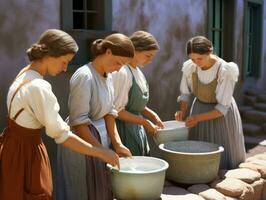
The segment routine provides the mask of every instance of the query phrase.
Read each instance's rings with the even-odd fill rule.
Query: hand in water
[[[109,149],[103,148],[101,148],[102,153],[101,158],[104,161],[112,165],[113,166],[117,166],[118,168],[119,169],[120,169],[119,156],[113,151]]]

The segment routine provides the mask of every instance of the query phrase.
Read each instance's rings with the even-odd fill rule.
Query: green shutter
[[[246,76],[255,77],[259,77],[260,75],[261,59],[262,49],[262,45],[263,15],[263,1],[255,0],[246,0],[245,3],[245,13],[244,34],[244,64],[245,74]]]

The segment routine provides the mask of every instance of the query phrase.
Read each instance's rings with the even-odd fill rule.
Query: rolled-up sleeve
[[[90,107],[90,103],[92,92],[92,76],[90,73],[86,73],[82,71],[77,71],[72,77],[70,81],[70,91],[68,104],[69,110],[69,124],[72,126],[83,124],[90,124],[92,123],[90,118],[89,117]]]
[[[190,88],[189,89],[188,79],[184,73],[183,73],[180,86],[180,93],[181,93],[179,97],[178,95],[177,102],[184,101],[188,102],[191,95]]]

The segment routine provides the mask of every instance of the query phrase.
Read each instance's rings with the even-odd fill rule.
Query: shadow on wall
[[[113,30],[129,35],[138,30],[145,30],[153,34],[160,44],[160,50],[152,63],[146,66],[143,70],[150,87],[150,97],[149,106],[157,112],[163,120],[173,119],[177,106],[176,99],[179,93],[179,86],[181,79],[181,70],[182,64],[187,58],[185,54],[185,45],[187,40],[191,37],[197,35],[206,35],[207,19],[206,13],[207,1],[197,0],[186,0],[182,1],[170,0],[159,1],[151,0],[152,1],[138,0],[135,1],[127,0],[122,1],[118,0],[113,0]]]

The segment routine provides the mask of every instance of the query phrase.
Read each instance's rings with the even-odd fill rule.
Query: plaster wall
[[[149,106],[157,112],[163,120],[168,120],[173,119],[177,106],[176,99],[179,94],[179,87],[182,73],[181,72],[182,63],[187,59],[185,52],[185,45],[187,40],[192,37],[198,35],[207,35],[207,0],[186,0],[182,1],[170,0],[159,1],[155,0],[139,0],[135,1],[127,0],[113,0],[113,30],[129,35],[138,30],[144,30],[154,34],[160,45],[160,50],[152,63],[146,66],[143,70],[150,87],[150,97]]]

